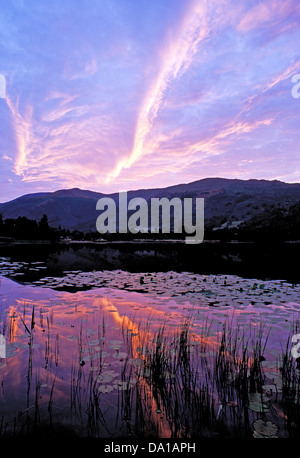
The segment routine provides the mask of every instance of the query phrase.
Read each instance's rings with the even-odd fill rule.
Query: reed
[[[123,320],[121,333],[128,355],[119,362],[120,380],[111,393],[106,393],[99,389],[99,381],[108,368],[102,345],[96,358],[91,359],[89,372],[84,361],[84,349],[87,345],[82,321],[77,334],[77,353],[72,362],[70,377],[70,397],[69,408],[64,411],[64,423],[59,422],[54,410],[57,381],[56,372],[60,365],[60,348],[62,344],[57,333],[52,349],[51,340],[52,313],[40,320],[40,326],[45,323],[45,367],[52,375],[52,383],[47,404],[40,405],[41,382],[39,372],[35,370],[36,380],[32,383],[34,364],[34,335],[38,331],[35,321],[35,311],[33,306],[29,320],[25,314],[21,320],[28,335],[27,394],[26,407],[9,425],[2,416],[0,427],[0,437],[11,435],[31,436],[41,428],[59,435],[59,428],[67,427],[77,436],[92,438],[97,437],[158,437],[179,438],[251,438],[255,432],[253,424],[258,420],[275,422],[278,427],[283,425],[288,436],[299,437],[300,427],[299,364],[291,356],[291,335],[287,341],[278,362],[277,373],[283,388],[271,393],[265,388],[269,382],[263,367],[270,330],[263,326],[244,328],[235,323],[233,317],[227,320],[212,340],[212,323],[207,319],[203,323],[201,334],[195,334],[191,317],[186,318],[175,332],[170,332],[166,321],[153,333],[150,318],[144,322],[139,318],[131,319],[131,327]],[[100,345],[105,341],[105,319],[104,314],[97,328]],[[293,333],[299,329],[299,321],[293,327]],[[90,346],[89,357],[94,356]],[[284,420],[279,409],[283,410]]]

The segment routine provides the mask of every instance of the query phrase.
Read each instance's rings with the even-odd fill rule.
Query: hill
[[[134,197],[140,197],[145,199],[149,202],[151,198],[156,197],[160,198],[165,197],[169,198],[178,197],[182,199],[188,197],[196,198],[201,197],[205,199],[205,228],[218,227],[236,220],[246,222],[255,221],[255,217],[259,215],[259,222],[264,221],[263,215],[271,208],[287,208],[300,202],[300,184],[290,184],[276,180],[272,181],[264,180],[246,180],[215,178],[207,178],[190,183],[177,185],[164,188],[142,189],[128,192],[128,200]],[[17,218],[21,216],[38,221],[46,214],[51,227],[58,227],[86,232],[96,230],[96,220],[99,214],[96,210],[96,201],[103,197],[111,197],[118,203],[118,193],[105,194],[74,188],[49,192],[25,195],[9,202],[0,204],[0,211],[4,219],[11,218]]]

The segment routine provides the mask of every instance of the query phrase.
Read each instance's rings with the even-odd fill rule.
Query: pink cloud
[[[273,22],[278,22],[283,19],[287,17],[291,14],[296,15],[294,14],[300,15],[300,7],[299,3],[292,0],[268,0],[266,1],[261,1],[250,9],[244,16],[238,24],[237,29],[243,32],[248,32],[265,24]]]
[[[207,19],[207,6],[205,1],[200,4],[196,2],[183,19],[179,33],[165,48],[160,50],[161,55],[164,63],[156,78],[152,84],[142,104],[138,118],[134,139],[134,144],[129,157],[123,158],[119,161],[114,169],[107,179],[108,183],[118,177],[124,168],[128,168],[143,156],[147,150],[153,150],[153,146],[149,143],[149,139],[153,126],[163,102],[165,92],[171,82],[188,69],[192,62],[193,57],[197,51],[199,43],[209,35],[209,29]]]

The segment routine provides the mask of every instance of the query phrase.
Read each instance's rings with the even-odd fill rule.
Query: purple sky
[[[300,72],[300,5],[299,0],[73,0],[0,0],[0,73],[6,77],[6,98],[0,98],[0,203],[27,193],[75,187],[104,192],[165,186],[210,177],[278,179],[289,182],[300,182],[300,100],[292,97],[292,76]]]

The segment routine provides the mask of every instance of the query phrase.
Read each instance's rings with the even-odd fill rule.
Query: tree
[[[39,235],[41,239],[49,237],[50,233],[50,230],[48,220],[48,216],[45,214],[44,213],[41,219],[38,224],[39,228]]]

